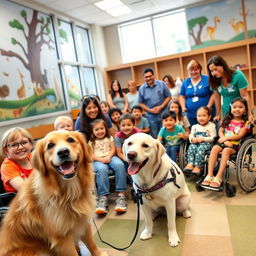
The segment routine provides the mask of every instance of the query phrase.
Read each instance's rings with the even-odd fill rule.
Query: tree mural
[[[31,21],[29,23],[26,10],[21,10],[20,14],[24,21],[28,29],[25,29],[23,24],[19,20],[15,19],[9,22],[9,26],[22,32],[25,39],[27,43],[24,46],[21,42],[14,38],[11,38],[11,43],[20,47],[24,55],[24,56],[18,53],[11,50],[0,49],[0,55],[16,58],[21,61],[24,67],[30,72],[31,80],[36,86],[40,87],[44,90],[49,86],[44,82],[43,75],[41,72],[41,65],[40,56],[43,45],[47,45],[49,50],[53,49],[54,42],[51,37],[51,32],[50,28],[51,22],[50,16],[45,19],[44,17],[38,17],[38,11],[33,10]]]
[[[189,33],[193,38],[195,42],[195,45],[199,45],[202,44],[201,37],[203,27],[205,26],[208,21],[208,18],[204,16],[200,16],[202,17],[197,17],[190,20],[188,22]],[[196,36],[196,32],[194,30],[194,26],[195,28],[197,24],[199,27]]]

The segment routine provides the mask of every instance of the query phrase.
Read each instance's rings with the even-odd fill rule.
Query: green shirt
[[[217,89],[217,90],[222,97],[222,115],[225,116],[225,115],[229,110],[230,105],[232,101],[236,98],[241,97],[240,93],[240,89],[243,89],[247,87],[248,86],[248,82],[245,76],[240,70],[236,70],[232,75],[231,81],[229,85],[226,87],[224,87],[221,83],[220,85]]]

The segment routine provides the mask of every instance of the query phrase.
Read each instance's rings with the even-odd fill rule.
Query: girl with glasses
[[[32,171],[33,170],[31,162],[31,151],[34,143],[33,139],[31,135],[28,131],[24,129],[19,127],[15,127],[10,129],[5,132],[2,138],[1,143],[1,155],[4,155],[6,157],[3,162],[1,166],[1,178],[3,182],[5,190],[8,192],[16,192],[20,189],[26,178],[28,178]]]

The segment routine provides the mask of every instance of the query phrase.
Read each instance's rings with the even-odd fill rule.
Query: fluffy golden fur
[[[43,139],[38,142],[33,153],[32,162],[34,170],[29,178],[13,200],[6,216],[4,219],[0,234],[0,256],[39,256],[43,255],[58,256],[74,256],[78,255],[75,245],[80,238],[83,241],[93,256],[106,256],[107,254],[99,250],[93,240],[91,228],[91,220],[95,205],[95,200],[92,193],[94,184],[90,153],[90,148],[85,142],[84,136],[77,132],[55,131],[50,133]]]

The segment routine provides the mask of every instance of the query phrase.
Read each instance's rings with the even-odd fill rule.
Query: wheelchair
[[[15,196],[17,194],[13,192],[5,192],[3,184],[0,175],[0,226],[2,220],[6,214],[8,210],[8,206],[9,204]]]
[[[235,196],[236,190],[235,186],[228,183],[230,171],[229,171],[231,163],[235,168],[237,181],[242,190],[248,193],[256,190],[256,134],[253,134],[253,128],[255,124],[251,126],[251,131],[240,141],[239,148],[237,153],[232,155],[231,156],[227,163],[226,169],[220,191],[225,191],[227,197],[231,197]],[[208,163],[210,151],[206,152],[204,161],[202,166],[202,170],[201,174],[195,184],[196,190],[200,192],[205,189],[200,185],[206,176],[208,171]],[[180,167],[184,167],[181,169],[183,170],[187,163],[187,156],[186,152],[189,145],[189,141],[185,142],[187,143],[181,145],[179,159],[180,163]],[[215,166],[214,171],[214,175],[218,172],[220,161],[220,156]],[[185,176],[190,176],[190,175],[185,173]]]

